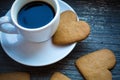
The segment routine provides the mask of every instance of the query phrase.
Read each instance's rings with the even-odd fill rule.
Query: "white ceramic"
[[[44,66],[52,64],[62,59],[68,55],[72,50],[75,47],[76,43],[70,44],[72,45],[62,46],[57,46],[52,43],[52,39],[50,39],[47,41],[40,43],[28,42],[27,40],[27,42],[21,39],[23,38],[19,36],[21,35],[11,34],[1,33],[1,43],[3,48],[9,57],[10,57],[14,60],[22,64],[29,66]],[[60,10],[62,14],[63,11],[70,10],[74,11],[68,4],[63,1],[61,1],[59,0]],[[11,15],[10,14],[9,11],[6,15],[7,16]],[[4,26],[10,26],[9,24],[7,25],[7,24]]]
[[[58,26],[60,17],[60,8],[59,4],[57,0],[16,0],[13,4],[11,8],[10,15],[11,16],[5,16],[1,18],[0,19],[0,30],[4,32],[10,33],[14,33],[20,35],[25,39],[29,41],[38,42],[46,41],[47,40],[51,38],[55,32]],[[31,29],[23,27],[22,26],[18,24],[17,19],[18,12],[19,12],[22,7],[26,4],[30,2],[32,2],[33,1],[43,1],[48,3],[53,7],[55,11],[55,15],[53,19],[47,24],[44,26],[37,28]],[[7,27],[2,24],[6,24],[7,23],[11,24],[11,26]],[[33,15],[35,15],[34,13]]]

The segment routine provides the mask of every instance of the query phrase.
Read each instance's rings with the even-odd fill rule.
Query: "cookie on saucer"
[[[60,22],[57,30],[55,34],[54,35],[52,40],[54,44],[59,45],[66,45],[80,41],[84,40],[89,35],[90,31],[90,27],[88,23],[84,21],[79,21],[77,20],[77,16],[74,12],[70,11],[66,11],[62,13],[60,18]]]

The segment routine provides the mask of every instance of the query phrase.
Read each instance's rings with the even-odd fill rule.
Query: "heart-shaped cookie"
[[[103,50],[99,50],[84,56],[79,58],[78,60],[77,58],[76,65],[77,67],[86,80],[112,80],[112,75],[110,71],[108,70],[112,69],[116,62],[115,56],[113,52],[107,49],[101,49]]]
[[[70,78],[63,74],[59,72],[55,72],[50,79],[51,80],[72,80]]]
[[[62,13],[60,19],[60,23],[56,32],[53,37],[53,43],[59,45],[65,45],[73,43],[79,41],[83,40],[88,36],[90,32],[90,28],[88,24],[89,23],[87,23],[84,21],[77,21],[77,16],[74,12],[70,11],[66,11]]]
[[[11,72],[7,73],[0,73],[0,80],[30,80],[30,74],[25,72]]]

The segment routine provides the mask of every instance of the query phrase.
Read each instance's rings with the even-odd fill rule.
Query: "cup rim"
[[[42,30],[46,28],[52,24],[54,24],[52,23],[56,21],[56,20],[60,15],[60,8],[59,4],[57,0],[52,0],[55,2],[56,8],[56,12],[54,17],[50,22],[45,25],[41,27],[35,28],[27,28],[23,27],[20,25],[18,23],[14,18],[14,15],[12,15],[14,11],[14,8],[17,3],[18,0],[16,0],[13,4],[13,5],[10,12],[12,14],[10,14],[14,25],[18,28],[26,31],[37,31]],[[42,1],[40,0],[33,0],[36,1]],[[44,1],[45,0],[43,0],[43,1]]]

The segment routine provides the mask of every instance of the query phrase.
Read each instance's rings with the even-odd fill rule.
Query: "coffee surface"
[[[26,28],[33,28],[31,29],[35,28],[38,28],[43,26],[47,24],[54,18],[55,14],[55,12],[52,6],[47,3],[40,1],[34,1],[36,2],[31,2],[22,7],[18,14],[17,20],[19,24],[20,25]]]

